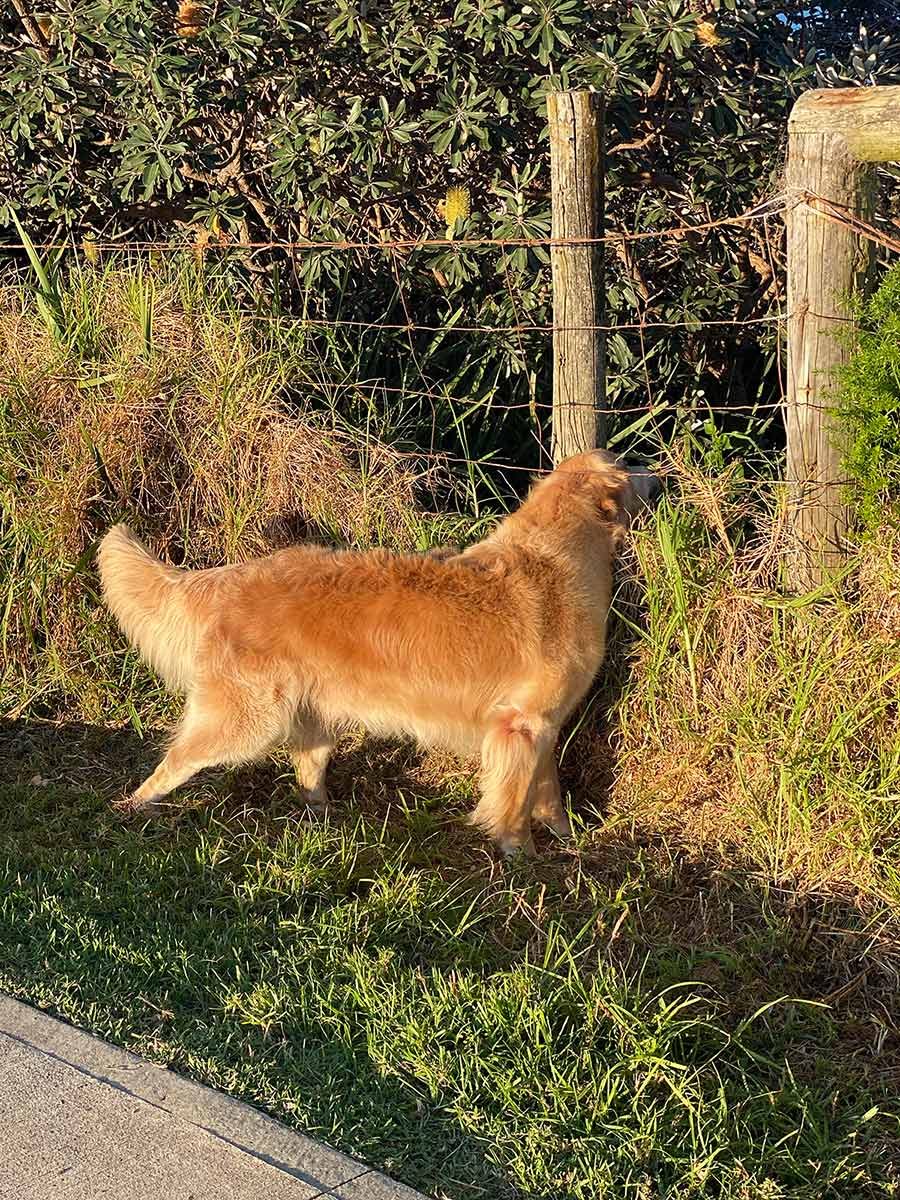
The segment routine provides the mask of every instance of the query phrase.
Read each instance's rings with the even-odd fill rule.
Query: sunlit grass
[[[853,551],[843,580],[808,597],[784,590],[776,487],[674,460],[665,501],[637,529],[619,577],[608,662],[592,695],[563,737],[562,773],[577,832],[570,846],[542,835],[537,862],[505,867],[463,819],[475,795],[471,765],[350,738],[334,759],[329,816],[315,821],[300,806],[285,762],[205,775],[178,794],[187,810],[141,829],[120,823],[110,804],[146,772],[177,706],[124,644],[100,605],[91,552],[109,523],[126,516],[169,558],[197,565],[235,560],[301,537],[414,551],[477,537],[511,497],[502,476],[473,445],[468,467],[423,456],[417,397],[360,390],[361,364],[286,319],[252,323],[227,292],[187,263],[48,275],[43,308],[22,284],[8,288],[0,312],[0,895],[0,987],[248,1100],[439,1197],[654,1198],[749,1200],[892,1197],[900,1186],[897,1088],[900,867],[900,543],[890,533]],[[439,413],[466,437],[465,402],[454,399]]]

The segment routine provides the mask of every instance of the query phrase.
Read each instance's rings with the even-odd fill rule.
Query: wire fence
[[[0,241],[0,253],[63,252],[127,255],[133,253],[253,254],[277,250],[293,256],[312,252],[381,253],[395,257],[421,250],[494,248],[503,253],[518,248],[558,248],[599,245],[618,246],[651,240],[679,240],[727,229],[764,224],[768,244],[768,223],[774,218],[789,219],[791,213],[801,206],[821,219],[850,229],[855,235],[893,252],[900,252],[900,239],[816,193],[781,191],[738,215],[654,230],[616,231],[594,238],[427,237],[372,240],[240,240],[226,235],[205,237],[201,244],[186,237],[157,240],[93,239],[58,239],[42,242]],[[778,312],[746,317],[688,317],[678,320],[659,320],[641,315],[641,320],[593,324],[561,324],[521,321],[493,324],[416,322],[412,318],[399,273],[395,272],[397,290],[406,320],[311,317],[282,313],[242,312],[241,322],[283,324],[305,330],[344,329],[357,331],[376,330],[410,335],[410,352],[415,360],[413,333],[465,335],[550,335],[573,332],[640,335],[646,403],[585,405],[574,402],[567,407],[588,407],[599,416],[652,418],[680,411],[668,401],[654,401],[644,335],[661,330],[681,330],[693,334],[709,329],[722,333],[746,328],[782,331],[796,314],[785,310],[778,269],[769,245],[768,258]],[[370,392],[438,403],[469,404],[471,413],[481,405],[439,387],[411,388],[396,386],[379,379],[341,380],[327,385],[334,392]],[[776,338],[778,399],[684,407],[683,411],[694,417],[716,414],[774,415],[786,409],[782,338]],[[526,466],[486,455],[476,459],[422,450],[410,455],[421,461],[439,461],[535,475],[553,468],[544,465]],[[491,411],[553,412],[554,404],[532,397],[527,400],[504,402],[491,398]],[[844,484],[846,480],[785,479],[779,482],[820,488]],[[851,322],[852,318],[806,311],[806,316]],[[535,447],[542,460],[550,455],[539,438]],[[830,411],[830,405],[806,405],[818,411]]]
[[[212,241],[207,245],[240,250],[375,251],[479,247],[513,248],[579,246],[673,238],[677,239],[715,229],[742,225],[779,215],[792,205],[787,193],[779,193],[740,214],[703,222],[678,225],[661,230],[641,231],[619,231],[596,237],[493,238],[435,237],[368,240],[279,240],[243,241],[228,239],[219,243]],[[183,239],[145,240],[89,240],[96,250],[183,251],[191,245]],[[2,242],[0,250],[27,250],[31,247],[43,251],[69,249],[78,242],[71,238],[40,242]]]
[[[482,237],[442,237],[319,240],[307,238],[296,240],[241,240],[226,234],[214,235],[204,246],[208,249],[314,251],[376,251],[494,247],[499,249],[573,247],[589,245],[612,245],[659,239],[679,239],[724,228],[741,226],[788,214],[801,205],[807,207],[823,219],[846,226],[862,237],[895,252],[900,252],[900,239],[816,192],[784,190],[766,199],[741,213],[702,222],[686,223],[656,230],[619,230],[596,237],[542,237],[538,238]],[[96,251],[184,251],[193,247],[186,238],[171,239],[78,238],[74,236],[41,242],[0,240],[0,251],[50,251],[71,249],[86,242]]]

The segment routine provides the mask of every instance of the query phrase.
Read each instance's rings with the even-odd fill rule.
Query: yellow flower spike
[[[82,240],[81,248],[85,259],[90,265],[95,266],[100,262],[100,251],[93,236],[87,233]]]
[[[699,42],[709,47],[716,47],[725,44],[725,40],[719,35],[715,24],[711,21],[707,19],[703,19],[697,22],[696,31],[696,36]]]
[[[178,7],[176,19],[176,34],[183,39],[190,39],[195,38],[201,34],[205,26],[205,12],[203,6],[188,0],[182,0]]]
[[[457,222],[464,219],[470,215],[470,193],[468,188],[462,187],[449,187],[446,192],[445,198],[439,208],[439,215],[443,216],[447,226],[447,239],[452,239]]]

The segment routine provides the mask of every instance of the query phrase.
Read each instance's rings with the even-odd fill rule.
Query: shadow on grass
[[[539,861],[505,868],[458,819],[469,803],[465,787],[451,802],[410,753],[387,750],[336,758],[335,807],[325,824],[306,820],[286,772],[272,765],[206,780],[186,793],[195,807],[142,828],[118,819],[109,804],[154,766],[160,745],[127,732],[82,725],[0,721],[0,986],[99,1034],[235,1094],[429,1193],[454,1197],[585,1197],[577,1161],[567,1175],[564,1139],[547,1131],[546,1168],[543,1147],[523,1159],[505,1127],[546,1128],[540,1111],[509,1092],[507,1057],[529,1049],[502,1031],[505,1009],[497,1009],[496,1062],[466,1073],[468,1015],[463,1010],[444,1065],[430,1053],[427,1009],[439,1004],[465,1010],[467,980],[503,991],[512,971],[546,957],[551,925],[567,931],[583,976],[609,968],[631,988],[654,994],[690,984],[714,998],[718,1023],[733,1030],[765,1006],[793,997],[771,1010],[755,1054],[787,1063],[792,1087],[828,1092],[838,1086],[879,1103],[900,1086],[896,947],[883,916],[850,897],[790,894],[738,861],[698,856],[633,829],[595,837],[579,851],[545,840]],[[572,1144],[589,1133],[577,1111],[569,1118]],[[584,1021],[588,1014],[567,1002],[558,1019]],[[752,1087],[772,1086],[779,1073],[767,1065]],[[576,1071],[568,1049],[559,1053],[561,1069]]]

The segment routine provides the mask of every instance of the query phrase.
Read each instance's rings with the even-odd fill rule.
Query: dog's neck
[[[532,493],[520,508],[505,518],[480,545],[497,547],[506,546],[521,548],[529,557],[542,558],[552,563],[554,572],[568,576],[571,586],[583,594],[600,599],[608,594],[610,586],[610,565],[617,549],[617,536],[612,526],[583,495],[553,497],[556,502],[548,505],[548,494]]]

